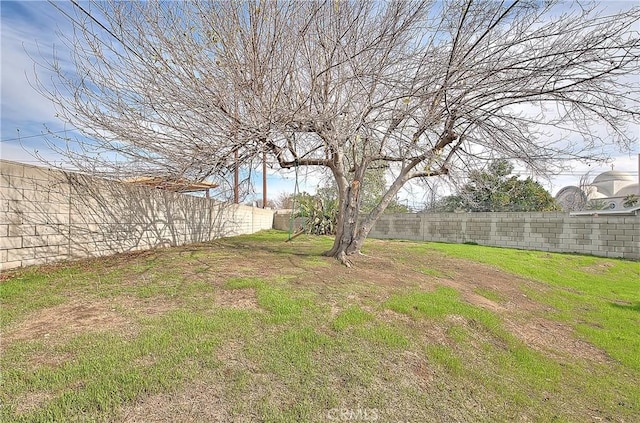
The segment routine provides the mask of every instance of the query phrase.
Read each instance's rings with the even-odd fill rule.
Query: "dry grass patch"
[[[172,422],[181,423],[204,422],[230,422],[230,417],[220,384],[209,382],[195,382],[187,385],[180,390],[166,393],[160,393],[144,398],[129,406],[123,408],[120,412],[120,417],[115,421],[121,423],[159,423]]]
[[[44,340],[54,343],[63,343],[72,337],[81,333],[100,331],[121,331],[131,332],[133,323],[119,312],[112,302],[101,300],[88,302],[77,300],[72,300],[67,303],[36,311],[31,314],[23,321],[12,327],[3,334],[3,341],[8,344],[18,341],[33,340]]]
[[[247,288],[245,289],[236,289],[230,290],[220,289],[216,290],[215,299],[216,304],[223,307],[257,310],[260,308],[258,304],[255,288]]]

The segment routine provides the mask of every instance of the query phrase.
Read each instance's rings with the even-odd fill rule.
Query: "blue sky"
[[[52,125],[52,129],[62,129],[56,120],[54,107],[32,89],[27,78],[33,79],[33,61],[28,54],[38,54],[38,42],[43,54],[51,54],[56,27],[55,22],[57,18],[53,8],[46,2],[4,2],[0,2],[1,21],[0,32],[1,38],[1,71],[2,119],[1,126],[2,154],[15,158],[19,157],[20,144],[12,140],[20,136],[29,136],[41,133],[45,123]],[[41,145],[41,137],[25,139],[25,145],[36,147]],[[25,157],[23,161],[29,161],[34,159]]]
[[[34,62],[52,58],[55,49],[57,57],[63,66],[69,66],[69,53],[58,39],[58,34],[72,29],[69,24],[55,7],[46,1],[0,1],[1,74],[1,113],[0,158],[38,165],[41,161],[34,157],[34,150],[46,160],[54,160],[58,157],[47,147],[44,135],[48,129],[55,132],[62,131],[73,132],[55,117],[56,113],[55,107],[32,87],[35,81]],[[278,174],[268,172],[268,192],[270,197],[275,197],[281,193],[294,192],[294,172]],[[303,190],[314,190],[318,182],[317,178],[302,171],[301,184]],[[255,199],[262,199],[262,173],[254,171],[251,173],[256,192]],[[55,2],[58,7],[68,11],[70,6],[68,2]],[[38,77],[46,83],[49,75],[38,71]]]
[[[58,33],[72,30],[70,26],[59,11],[47,1],[0,1],[0,11],[1,19],[0,30],[1,46],[0,50],[1,66],[1,121],[0,158],[38,165],[42,162],[33,156],[34,150],[46,160],[54,160],[58,157],[49,149],[45,141],[47,128],[52,131],[72,131],[55,117],[56,111],[53,105],[32,87],[35,81],[34,62],[52,58],[54,50],[62,65],[70,66],[69,53],[58,39]],[[294,172],[278,174],[268,172],[268,192],[271,198],[281,193],[294,192]],[[261,172],[252,171],[252,178],[256,189],[255,198],[262,198]],[[304,173],[303,188],[308,191],[314,190],[318,179]],[[68,2],[56,2],[56,6],[67,11],[70,6]],[[43,82],[48,82],[48,74],[39,71],[38,76]]]
[[[1,1],[0,6],[1,112],[0,158],[35,164],[39,163],[32,153],[35,149],[47,159],[55,159],[44,141],[45,126],[54,132],[69,129],[56,119],[54,106],[31,87],[35,77],[34,62],[52,56],[54,48],[63,66],[69,63],[69,53],[63,49],[64,45],[57,40],[57,33],[71,30],[69,24],[55,7],[44,1]],[[578,184],[579,177],[590,170],[592,177],[603,171],[611,169],[612,164],[616,170],[627,171],[637,175],[638,169],[638,145],[634,152],[626,153],[610,150],[615,159],[611,164],[589,166],[576,163],[573,172],[557,175],[549,181],[540,180],[553,194],[565,185]],[[282,175],[274,173],[268,176],[270,198],[280,193],[292,192],[294,183],[293,172]],[[318,182],[318,177],[302,169],[302,190],[313,191]],[[402,193],[403,200],[412,206],[421,203],[421,194],[418,190],[411,193]],[[257,198],[261,198],[261,173],[253,171],[253,175]],[[607,8],[628,7],[638,1],[628,2],[607,2]],[[70,6],[69,2],[56,2],[59,7],[67,10]],[[47,82],[49,76],[45,73],[38,73],[40,80]],[[628,129],[638,134],[640,130],[637,126]]]

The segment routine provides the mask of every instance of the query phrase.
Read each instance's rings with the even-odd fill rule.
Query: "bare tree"
[[[76,67],[68,73],[59,63],[47,64],[58,76],[54,85],[40,84],[41,90],[58,105],[60,117],[82,131],[91,140],[67,150],[78,166],[97,173],[155,172],[201,179],[226,172],[237,162],[250,165],[266,152],[272,163],[284,169],[311,165],[329,170],[336,182],[339,194],[339,217],[335,242],[328,254],[348,263],[347,256],[358,252],[376,220],[407,181],[464,173],[478,162],[504,156],[542,174],[552,165],[573,158],[594,159],[605,142],[628,148],[636,135],[625,132],[625,124],[639,122],[638,60],[640,43],[636,30],[640,16],[639,7],[609,16],[593,6],[551,1],[363,1],[255,2],[102,2],[76,4],[68,14],[76,30],[65,38]],[[378,205],[365,216],[359,216],[364,173],[371,168],[385,168],[393,178]],[[551,130],[565,130],[579,135],[580,143],[543,136]],[[608,134],[593,130],[595,123],[608,128]]]

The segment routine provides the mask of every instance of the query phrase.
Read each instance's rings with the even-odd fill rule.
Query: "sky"
[[[68,53],[58,38],[58,34],[71,29],[64,17],[53,5],[45,1],[0,1],[0,39],[1,111],[0,158],[32,164],[43,164],[35,156],[35,151],[47,160],[56,160],[55,156],[47,146],[43,135],[48,129],[54,132],[69,130],[55,117],[56,111],[52,103],[33,88],[35,80],[34,62],[53,57],[54,48],[62,66],[70,66]],[[604,164],[569,163],[573,170],[554,175],[550,179],[536,178],[553,194],[566,185],[578,185],[580,177],[588,173],[592,178],[604,171],[611,170],[626,171],[637,177],[639,148],[637,144],[633,152],[621,152],[611,148],[607,151],[612,157],[612,162]],[[283,193],[294,192],[295,176],[293,171],[282,173],[268,171],[268,198],[275,198]],[[313,192],[320,182],[320,176],[301,168],[299,175],[300,190]],[[401,202],[419,208],[424,194],[419,188],[400,193]],[[255,186],[255,199],[262,198],[261,172],[254,170],[251,175]],[[638,1],[616,1],[607,3],[608,8],[626,8],[633,4],[637,5]],[[46,72],[39,71],[38,76],[45,84],[50,83]],[[56,6],[63,9],[71,7],[69,3],[56,1]],[[640,129],[636,126],[628,129],[638,136]],[[529,176],[524,170],[516,169],[516,173]]]

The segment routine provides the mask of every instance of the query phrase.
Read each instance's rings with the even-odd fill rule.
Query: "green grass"
[[[437,244],[416,245],[419,251],[440,251],[449,255],[495,266],[505,271],[548,284],[550,288],[545,292],[525,291],[540,302],[550,305],[555,309],[554,316],[559,320],[569,323],[586,339],[603,349],[616,359],[640,372],[640,269],[640,264],[636,262],[577,255],[559,254],[465,245]],[[477,293],[490,299],[499,300],[490,297],[485,290]]]
[[[551,253],[490,247],[453,244],[426,243],[413,245],[413,250],[425,251],[432,250],[444,252],[448,255],[472,260],[481,263],[489,264],[518,275],[541,281],[564,288],[573,288],[579,290],[586,290],[593,296],[610,297],[638,301],[638,291],[637,286],[628,282],[636,279],[640,276],[640,263],[622,260],[578,255]]]
[[[463,367],[460,358],[456,356],[454,351],[449,347],[445,345],[427,345],[425,348],[427,356],[435,362],[441,365],[449,372],[455,375],[460,375],[463,371]]]
[[[286,244],[287,234],[269,230],[257,234],[215,241],[210,243],[17,271],[0,284],[0,321],[3,338],[1,358],[0,418],[1,422],[114,421],[133,416],[141,420],[181,420],[188,414],[195,421],[327,422],[341,416],[375,415],[378,421],[640,421],[640,299],[638,262],[471,246],[370,240],[365,244],[369,258],[357,260],[351,270],[319,254],[333,242],[330,238],[302,236]],[[567,335],[542,348],[519,333],[535,318],[567,326]],[[501,269],[510,289],[502,292],[494,280],[482,282],[477,265],[464,270],[469,261]],[[579,340],[593,344],[602,354],[594,356],[566,352]],[[502,311],[469,301],[479,295],[505,307]],[[528,308],[506,307],[526,294]]]
[[[402,349],[408,347],[410,343],[407,337],[403,335],[403,331],[388,325],[380,323],[366,327],[361,327],[356,329],[355,334],[359,337],[372,343],[376,347],[382,347],[396,349]]]
[[[504,296],[495,290],[486,288],[479,287],[474,289],[474,292],[488,299],[498,303],[504,302],[505,300]]]
[[[58,282],[65,279],[65,272],[59,272],[52,274],[41,273],[33,270],[27,270],[12,279],[11,283],[0,283],[0,297],[3,301],[3,307],[0,313],[0,322],[3,326],[24,315],[32,311],[47,307],[54,306],[65,302],[65,298],[61,295],[62,287],[57,284],[51,286],[51,280]],[[42,294],[35,298],[33,296],[33,292],[39,292]]]
[[[484,309],[469,304],[460,300],[458,292],[451,288],[442,287],[433,292],[415,292],[407,294],[394,294],[384,305],[394,311],[416,317],[425,317],[433,319],[441,319],[448,315],[459,315],[478,323],[483,326],[488,331],[507,340],[511,338],[506,331],[502,330],[499,318],[494,314]]]
[[[338,315],[336,317],[332,323],[332,328],[337,331],[341,331],[348,327],[359,325],[374,320],[374,316],[372,314],[368,313],[357,306],[352,306],[345,309]]]
[[[177,311],[147,322],[147,327],[134,340],[112,333],[82,334],[55,348],[56,353],[72,357],[60,366],[31,366],[26,364],[44,354],[51,354],[41,342],[17,344],[8,348],[3,355],[3,376],[5,387],[4,395],[20,397],[29,392],[44,392],[53,398],[34,412],[16,419],[20,421],[61,421],[87,413],[105,418],[115,417],[118,406],[139,396],[169,389],[187,379],[193,377],[203,369],[215,368],[219,363],[212,354],[224,338],[245,330],[251,318],[243,313],[224,311],[211,315],[204,315],[183,311]],[[12,416],[3,409],[3,421],[13,421]]]

